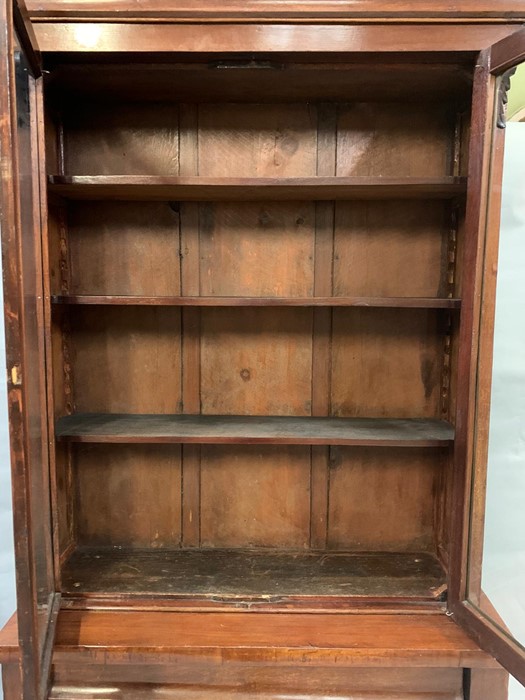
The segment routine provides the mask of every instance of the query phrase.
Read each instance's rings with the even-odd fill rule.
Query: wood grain
[[[119,203],[113,202],[81,203],[69,204],[67,221],[70,274],[71,280],[69,290],[71,295],[130,295],[159,296],[180,295],[179,216],[167,203]]]
[[[178,296],[100,295],[77,295],[55,295],[51,300],[57,305],[136,306],[220,306],[230,307],[239,306],[269,306],[318,307],[346,306],[392,308],[431,308],[458,309],[461,305],[461,299],[424,297],[274,297],[196,296],[182,297]]]
[[[203,414],[282,415],[305,416],[311,414],[312,330],[312,312],[307,309],[281,309],[277,315],[272,309],[259,308],[256,312],[248,308],[230,309],[201,309],[201,405]]]
[[[253,445],[234,448],[220,445],[202,447],[201,514],[201,534],[203,547],[266,547],[296,549],[304,549],[308,547],[310,522],[310,451],[307,447],[267,446],[263,448]]]
[[[171,413],[181,410],[181,378],[180,313],[178,309],[162,308],[110,308],[80,307],[71,318],[72,371],[74,378],[75,404],[77,411],[157,411]]]
[[[16,611],[7,621],[4,626],[0,629],[0,663],[3,664],[18,662],[20,649],[19,648],[18,625]]]
[[[80,175],[116,176],[146,174],[161,176],[175,176],[179,175],[178,139],[179,127],[177,106],[166,104],[156,104],[152,110],[151,105],[140,104],[122,105],[116,110],[101,109],[98,104],[82,104],[81,109],[75,110],[75,103],[68,105],[63,117],[65,141],[64,145],[65,159],[65,171]]]
[[[76,542],[88,546],[115,546],[163,548],[179,546],[181,541],[181,455],[179,446],[155,445],[77,445],[74,451],[74,469],[76,525]]]
[[[368,295],[382,297],[447,297],[445,256],[447,236],[446,213],[443,203],[430,201],[412,202],[383,201],[379,202],[338,202],[336,208],[334,243],[334,296]]]
[[[408,178],[441,178],[452,174],[451,163],[451,154],[454,130],[450,115],[445,109],[436,109],[435,105],[423,104],[411,107],[408,119],[405,110],[400,110],[398,104],[356,103],[339,106],[337,124],[337,164],[336,175],[343,177],[371,177],[394,178],[402,176]]]
[[[223,661],[221,665],[195,659],[184,663],[181,659],[176,665],[156,667],[152,664],[138,663],[129,668],[125,681],[121,678],[122,671],[115,665],[97,666],[93,664],[55,665],[55,686],[52,693],[59,693],[58,698],[63,700],[62,692],[78,693],[80,684],[85,683],[84,692],[97,692],[103,683],[130,697],[126,693],[145,692],[144,684],[147,679],[152,693],[158,694],[161,683],[163,693],[172,698],[171,693],[187,693],[186,697],[193,697],[188,687],[192,682],[197,686],[193,692],[199,698],[209,694],[215,700],[231,699],[246,700],[261,697],[266,700],[289,695],[319,699],[323,697],[339,697],[345,700],[370,700],[378,695],[386,700],[399,700],[400,694],[406,700],[462,700],[463,677],[461,669],[384,668],[318,667],[299,663],[295,665],[266,664],[230,661]]]
[[[198,18],[202,20],[234,18],[242,20],[249,18],[295,19],[311,21],[321,19],[343,20],[356,19],[364,21],[376,18],[383,18],[408,20],[418,18],[429,22],[446,20],[503,18],[507,21],[523,21],[525,17],[525,5],[524,1],[497,0],[477,2],[473,0],[462,0],[461,4],[453,6],[443,0],[432,2],[428,0],[383,0],[375,2],[373,8],[364,0],[358,0],[349,4],[343,0],[318,0],[306,3],[295,0],[268,0],[244,3],[239,0],[229,0],[218,2],[204,2],[200,0],[187,0],[175,3],[171,0],[141,0],[134,2],[127,0],[83,0],[27,0],[27,5],[31,18],[41,20],[51,17],[90,18],[110,17],[116,15],[129,19],[156,19],[162,18],[179,19]]]
[[[446,445],[452,441],[454,435],[452,426],[445,421],[429,419],[415,419],[331,418],[282,416],[182,415],[155,415],[109,414],[96,413],[92,414],[75,414],[58,419],[56,429],[57,437],[79,442],[125,442],[232,443],[243,444],[256,443],[345,445],[428,446]]]
[[[101,684],[99,680],[90,679],[85,685],[81,685],[78,676],[70,684],[61,679],[52,689],[51,700],[76,700],[80,697],[95,700],[109,687],[112,694],[123,696],[130,700],[149,700],[161,693],[169,700],[179,700],[183,698],[221,700],[276,700],[284,694],[314,699],[327,698],[340,698],[344,700],[373,700],[379,696],[384,700],[398,700],[401,696],[406,700],[462,700],[462,675],[459,669],[422,670],[418,669],[310,669],[299,666],[281,669],[278,665],[256,670],[255,664],[239,664],[228,662],[224,672],[213,672],[203,663],[199,680],[193,690],[179,682],[176,676],[172,683],[144,683],[144,678],[156,675],[151,668],[141,669],[143,676],[135,682],[118,680],[114,668],[104,669],[104,677],[112,679]],[[190,673],[178,673],[187,678]],[[243,666],[248,666],[245,672]]]
[[[433,506],[436,495],[439,475],[442,468],[439,454],[432,450],[412,449],[385,450],[381,448],[340,448],[332,447],[330,451],[330,480],[328,522],[328,549],[357,550],[413,551],[434,551],[434,537]]]
[[[334,309],[333,324],[332,393],[332,415],[337,416],[428,417],[439,416],[440,384],[443,350],[438,318],[435,311],[364,309],[339,309]]]
[[[201,204],[199,220],[200,280],[200,293],[202,297],[227,298],[261,297],[275,299],[279,302],[279,298],[303,298],[313,296],[314,221],[315,207],[314,203],[280,203],[272,202],[259,204],[239,202]]]
[[[293,666],[299,659],[303,666],[366,666],[457,667],[463,664],[472,667],[492,667],[494,662],[451,620],[444,615],[391,614],[353,615],[342,613],[319,615],[284,613],[278,615],[265,613],[206,613],[202,614],[158,612],[154,614],[154,625],[150,612],[62,611],[58,626],[55,657],[58,662],[73,653],[77,660],[88,657],[92,662],[105,658],[107,664],[122,661],[125,655],[129,661],[154,654],[159,661],[205,654],[221,664],[233,660],[285,662]]]
[[[350,598],[356,596],[430,599],[439,597],[444,581],[444,573],[436,559],[427,554],[398,554],[368,553],[364,554],[281,552],[258,552],[242,550],[206,549],[181,551],[104,549],[88,549],[74,553],[67,564],[64,576],[65,592],[77,595],[94,593],[145,594],[220,599],[234,603],[238,598],[255,600],[259,598],[284,602],[288,598],[307,596]]]
[[[174,177],[99,175],[57,176],[50,176],[49,191],[66,198],[96,200],[102,199],[121,200],[161,200],[211,201],[230,200],[266,201],[297,200],[384,199],[453,198],[465,192],[466,181],[462,178],[449,176],[430,178],[413,178],[329,177],[210,177],[202,176]]]
[[[65,21],[39,23],[34,26],[41,52],[80,53],[89,54],[101,52],[119,53],[129,51],[147,54],[172,52],[175,46],[179,52],[204,52],[212,56],[218,54],[288,53],[307,55],[310,60],[320,53],[338,54],[359,53],[395,53],[422,52],[430,55],[445,52],[459,52],[472,55],[516,31],[516,27],[500,21],[485,24],[473,23],[448,24],[445,31],[442,26],[422,23],[401,24],[392,31],[392,24],[376,22],[370,24],[330,25],[326,23],[274,24],[250,22],[243,26],[233,23],[210,23],[203,28],[201,23],[170,23],[163,25],[154,24],[103,22],[99,24],[87,24],[78,29],[78,24]]]

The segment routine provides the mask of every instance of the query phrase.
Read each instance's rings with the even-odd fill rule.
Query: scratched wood
[[[119,546],[151,548],[179,547],[181,538],[181,479],[180,446],[174,445],[109,446],[78,445],[75,450],[75,494],[77,541],[78,545],[101,546]]]
[[[64,590],[69,593],[108,593],[120,591],[136,594],[146,593],[231,599],[244,595],[253,598],[271,597],[281,599],[305,596],[337,597],[346,598],[365,595],[375,597],[387,595],[401,598],[414,597],[432,599],[443,586],[445,573],[436,559],[429,554],[397,553],[366,554],[287,551],[251,551],[247,549],[207,549],[179,551],[159,549],[88,548],[77,551],[65,567]]]

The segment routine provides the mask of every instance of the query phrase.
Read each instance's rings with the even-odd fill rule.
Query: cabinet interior
[[[446,597],[458,319],[461,312],[461,264],[472,66],[438,62],[358,63],[351,61],[304,63],[262,56],[191,63],[181,56],[178,63],[151,65],[56,65],[48,76],[46,118],[49,185],[46,282],[51,301],[49,332],[56,437],[52,444],[56,549],[61,563],[63,592],[69,595],[154,595],[237,604],[254,600],[322,607],[361,599],[440,601]],[[328,186],[315,178],[356,178],[364,193],[353,194],[351,181],[339,196],[337,179]],[[224,178],[236,178],[236,197],[220,190]],[[276,178],[283,181],[276,199],[271,197]],[[184,197],[177,178],[188,178]],[[189,429],[180,416],[195,416]]]

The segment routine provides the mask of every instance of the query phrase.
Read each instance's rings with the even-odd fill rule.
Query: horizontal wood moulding
[[[238,306],[269,307],[318,307],[345,307],[396,308],[459,309],[461,305],[461,300],[456,298],[422,298],[400,297],[308,297],[304,298],[292,297],[231,297],[193,296],[187,297],[173,296],[139,296],[105,295],[57,295],[52,297],[52,303],[60,305],[172,306],[234,307]]]
[[[257,444],[386,446],[421,447],[437,447],[450,444],[454,438],[454,428],[450,423],[437,419],[338,418],[326,417],[177,415],[176,415],[83,413],[61,417],[56,424],[56,438],[77,442],[110,443],[190,443],[213,444]]]
[[[466,55],[478,52],[514,32],[516,26],[501,23],[451,24],[445,26],[437,24],[399,24],[393,32],[391,24],[316,24],[284,23],[280,24],[258,23],[255,17],[248,23],[208,23],[203,41],[202,23],[161,23],[76,22],[60,21],[35,23],[35,32],[41,52],[83,54],[134,52],[138,54],[186,53],[227,54],[282,53],[312,57],[313,54],[407,53],[414,52],[429,54],[456,52]]]
[[[69,199],[111,200],[251,201],[320,200],[406,199],[448,199],[463,194],[466,190],[466,178],[449,176],[430,178],[348,177],[243,178],[178,177],[146,176],[49,176],[49,191]]]
[[[385,552],[283,551],[236,549],[133,549],[120,548],[82,548],[75,551],[65,564],[62,574],[63,592],[71,596],[86,595],[156,595],[205,601],[211,599],[216,603],[227,602],[246,606],[255,601],[278,605],[308,597],[312,608],[318,603],[335,603],[334,599],[367,598],[379,599],[442,600],[446,590],[446,575],[437,558],[426,552]]]
[[[369,0],[259,0],[230,0],[209,2],[205,0],[185,0],[181,3],[169,0],[65,0],[27,0],[26,4],[32,20],[53,17],[86,18],[108,17],[139,18],[207,19],[258,18],[305,18],[309,20],[317,18],[351,19],[356,18],[363,20],[386,17],[407,19],[418,18],[431,20],[444,18],[463,19],[477,18],[482,19],[500,18],[525,20],[525,2],[521,0],[466,0],[453,4],[444,0],[420,0],[409,2],[405,0],[375,0],[372,7]]]

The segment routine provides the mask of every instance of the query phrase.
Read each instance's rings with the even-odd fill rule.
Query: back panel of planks
[[[72,412],[161,413],[304,416],[450,417],[443,398],[443,377],[449,368],[450,313],[434,309],[88,307],[54,308],[53,334],[56,417]],[[57,445],[59,540],[63,558],[73,546],[143,548],[261,548],[350,551],[447,553],[444,529],[449,453],[446,449],[272,446]],[[456,236],[451,202],[414,200],[351,202],[52,202],[50,208],[51,294],[255,297],[374,296],[452,298],[457,292],[450,268],[451,237]],[[456,103],[424,102],[407,106],[399,102],[337,103],[103,103],[95,100],[64,109],[52,138],[58,142],[55,172],[74,175],[197,175],[213,177],[372,176],[427,177],[458,174],[459,143]]]

